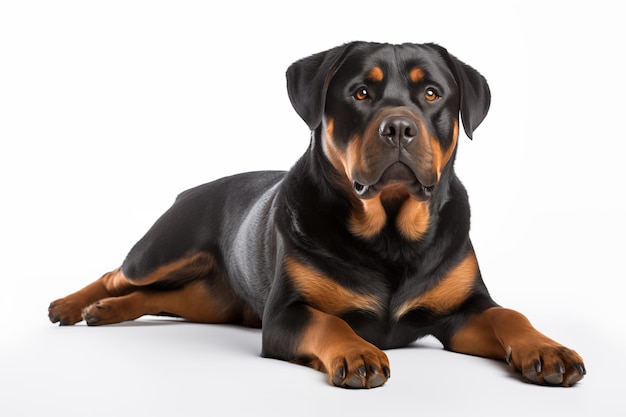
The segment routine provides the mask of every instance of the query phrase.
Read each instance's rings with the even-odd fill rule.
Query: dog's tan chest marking
[[[473,250],[457,265],[446,274],[435,287],[415,297],[404,302],[400,306],[394,313],[395,320],[398,320],[412,310],[420,308],[426,309],[439,314],[444,314],[452,311],[459,307],[467,298],[471,291],[478,274],[478,265],[476,257]]]
[[[308,304],[321,311],[331,314],[336,315],[353,310],[363,310],[372,312],[379,315],[383,310],[383,306],[381,302],[377,297],[370,295],[362,294],[344,287],[331,278],[309,266],[291,257],[285,259],[285,269],[293,284],[303,296]]]

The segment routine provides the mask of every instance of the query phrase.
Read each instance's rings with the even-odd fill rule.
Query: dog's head
[[[415,199],[423,201],[429,199],[447,167],[452,165],[459,131],[459,113],[466,133],[469,138],[486,115],[490,102],[490,93],[486,81],[479,73],[450,54],[443,48],[434,44],[407,44],[397,45],[354,42],[297,61],[287,70],[288,92],[294,108],[314,132],[326,156],[340,174],[344,174],[356,196],[363,200],[372,198],[387,189],[400,187]]]

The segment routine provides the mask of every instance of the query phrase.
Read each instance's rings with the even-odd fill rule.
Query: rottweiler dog
[[[262,328],[262,356],[304,364],[326,373],[332,385],[349,388],[381,387],[390,377],[390,364],[383,350],[407,345],[424,336],[433,334],[447,350],[503,360],[524,380],[543,385],[572,386],[587,374],[581,356],[537,331],[523,315],[494,303],[483,281],[469,236],[470,212],[466,191],[453,170],[461,124],[469,139],[488,112],[491,93],[484,77],[437,44],[388,44],[353,42],[301,59],[286,71],[288,95],[294,108],[311,130],[310,147],[289,171],[252,172],[228,177],[185,191],[128,254],[121,266],[80,290],[49,305],[49,319],[67,326],[83,320],[89,325],[102,325],[137,319],[144,315],[170,315],[201,323],[238,323]]]

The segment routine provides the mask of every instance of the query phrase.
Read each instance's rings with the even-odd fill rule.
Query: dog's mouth
[[[353,181],[352,185],[355,192],[361,199],[367,199],[372,198],[388,185],[395,184],[400,184],[404,185],[412,196],[419,200],[426,200],[431,197],[435,189],[435,185],[425,185],[420,182],[414,172],[406,165],[402,162],[396,162],[386,168],[378,180],[370,184],[362,183],[358,181]]]

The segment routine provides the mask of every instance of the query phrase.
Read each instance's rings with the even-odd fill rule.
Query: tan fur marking
[[[331,314],[339,314],[351,310],[367,310],[376,313],[382,311],[382,306],[379,300],[372,296],[360,294],[349,290],[318,271],[290,257],[285,260],[285,269],[292,282],[303,295],[306,301],[312,306],[324,312]]]
[[[478,269],[477,261],[474,253],[472,250],[463,261],[456,266],[432,289],[402,304],[395,314],[397,320],[410,311],[417,308],[424,308],[439,313],[445,313],[453,310],[459,306],[466,299],[470,292],[477,275]]]
[[[449,161],[456,146],[458,138],[458,122],[456,119],[454,122],[454,128],[453,132],[452,141],[450,145],[445,152],[441,148],[439,141],[435,138],[431,136],[431,145],[433,152],[433,166],[436,171],[437,175],[437,180],[439,180],[442,172],[445,167]]]
[[[323,123],[325,123],[325,130],[326,134],[324,136],[322,144],[323,144],[323,149],[325,154],[329,160],[333,165],[337,171],[341,172],[345,172],[345,157],[335,144],[333,137],[334,129],[334,119],[329,119]]]
[[[362,206],[358,209],[355,209],[352,213],[349,224],[350,231],[354,234],[366,238],[371,238],[380,232],[386,223],[387,217],[385,210],[381,203],[380,194],[370,199],[364,200],[359,200]]]
[[[506,353],[505,349],[495,336],[493,327],[490,321],[490,316],[498,310],[489,309],[481,314],[471,317],[466,323],[454,336],[451,341],[451,346],[452,350],[465,353],[487,357],[500,359],[504,358]],[[512,333],[524,333],[527,331],[526,324],[522,325],[519,321],[516,323],[509,321],[507,325],[511,328]]]
[[[323,123],[325,123],[325,131],[326,133],[323,139],[323,146],[324,152],[337,171],[346,175],[347,179],[351,182],[351,173],[349,169],[349,162],[356,158],[352,153],[358,151],[358,146],[353,143],[357,142],[357,138],[353,140],[345,154],[335,144],[333,136],[334,132],[334,119],[329,119]]]
[[[328,138],[333,138],[334,128],[334,119],[330,118],[326,121],[326,130]]]
[[[420,239],[428,229],[430,217],[429,209],[429,205],[427,201],[419,201],[409,198],[403,204],[399,212],[396,222],[398,229],[406,238],[416,240]]]
[[[322,144],[325,155],[337,171],[343,177],[338,179],[340,186],[345,189],[349,195],[353,194],[356,199],[352,186],[351,181],[347,167],[346,155],[336,146],[333,136],[334,132],[334,120],[329,118],[329,119],[323,122],[325,134],[323,137]]]
[[[384,78],[384,74],[381,68],[379,67],[373,67],[370,71],[368,75],[369,79],[375,82],[379,82],[383,80]]]
[[[356,171],[363,172],[364,170],[363,165],[362,150],[364,139],[359,137],[354,137],[350,142],[346,151],[345,168],[346,175],[352,183],[352,172],[356,170]]]
[[[178,315],[190,321],[208,323],[226,323],[238,320],[241,313],[241,307],[231,294],[213,294],[202,281],[194,281],[186,286],[181,290],[156,294],[149,294],[146,300],[146,307],[149,307],[153,314],[157,314],[163,311]]]
[[[142,286],[151,284],[164,279],[169,275],[175,273],[183,273],[189,276],[199,276],[208,274],[214,267],[214,261],[211,255],[204,253],[196,253],[196,254],[186,257],[165,265],[161,266],[144,276],[135,279],[131,278],[127,279],[133,284]]]
[[[422,69],[418,67],[413,67],[415,68],[411,69],[409,73],[410,79],[413,83],[417,83],[421,80],[423,79],[424,75],[425,75],[423,70]]]
[[[102,277],[102,282],[104,286],[109,294],[114,296],[118,296],[126,294],[131,291],[135,287],[126,277],[120,268],[119,268],[107,274]]]

